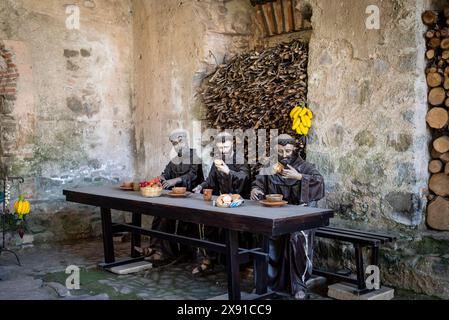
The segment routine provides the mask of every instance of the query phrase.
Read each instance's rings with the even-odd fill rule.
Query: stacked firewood
[[[448,113],[449,103],[449,7],[442,12],[427,11],[422,15],[423,22],[428,26],[428,30],[425,34],[427,47],[426,56],[428,63],[426,70],[427,83],[429,88],[428,95],[429,110],[426,117],[427,124],[431,128],[432,138],[432,142],[430,147],[431,159],[428,167],[431,174],[429,183],[429,187],[431,194],[429,196],[430,202],[427,209],[427,224],[432,228],[440,230],[449,230],[449,132],[448,127],[449,117]]]
[[[297,40],[289,43],[283,43],[260,52],[256,51],[235,56],[229,63],[219,65],[214,73],[204,83],[201,91],[202,99],[206,108],[206,118],[210,127],[221,129],[278,129],[280,133],[287,133],[297,137],[297,133],[291,129],[292,125],[289,115],[290,110],[301,102],[306,101],[307,89],[307,72],[308,52],[307,45]]]

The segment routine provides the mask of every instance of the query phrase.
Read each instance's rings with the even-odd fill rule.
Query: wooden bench
[[[339,240],[339,241],[351,243],[354,247],[355,251],[355,258],[356,272],[355,277],[350,274],[344,274],[327,270],[314,270],[312,274],[342,281],[358,286],[355,291],[358,294],[363,294],[373,290],[367,289],[365,279],[365,273],[363,252],[363,248],[371,248],[370,264],[378,266],[379,262],[379,254],[380,246],[386,243],[391,242],[396,240],[396,238],[386,234],[363,231],[334,227],[328,226],[330,227],[321,227],[316,230],[315,237]]]

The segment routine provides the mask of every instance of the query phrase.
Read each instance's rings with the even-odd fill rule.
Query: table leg
[[[268,261],[260,257],[254,260],[254,271],[255,273],[254,278],[256,293],[260,295],[267,293],[268,271]],[[261,247],[263,252],[268,254],[269,238],[263,235]]]
[[[136,258],[140,256],[140,254],[136,249],[135,251],[135,247],[140,247],[141,245],[141,235],[140,233],[132,232],[131,237],[131,257]],[[135,226],[141,227],[142,215],[136,212],[132,212],[132,225]]]
[[[104,253],[105,263],[110,263],[115,262],[114,249],[113,240],[112,225],[111,210],[108,208],[101,208],[102,233],[103,237]]]
[[[226,242],[227,275],[228,283],[228,300],[241,300],[240,283],[239,261],[238,259],[238,232],[233,230],[225,230]]]
[[[364,268],[363,255],[363,251],[362,253],[363,248],[360,244],[356,244],[355,247],[356,271],[357,269],[357,285],[359,290],[361,290],[366,289],[366,285],[364,277],[365,272]]]

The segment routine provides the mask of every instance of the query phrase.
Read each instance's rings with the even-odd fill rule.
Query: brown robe
[[[287,292],[293,295],[300,290],[306,290],[306,281],[310,278],[312,270],[313,248],[313,237],[314,233],[312,229],[311,231],[300,231],[287,235],[272,237],[269,240],[269,265],[268,269],[269,287],[274,291]],[[305,161],[299,156],[290,165],[303,175],[302,181],[287,179],[278,174],[271,174],[271,168],[262,168],[260,172],[256,177],[253,186],[258,188],[266,194],[282,194],[285,200],[292,204],[297,205],[301,204],[310,205],[324,197],[324,179],[314,165]]]
[[[180,163],[175,163],[174,161],[170,161],[165,168],[161,175],[163,179],[168,180],[180,177],[182,181],[175,186],[186,187],[189,192],[203,179],[201,164],[201,162],[194,158],[197,156],[194,150],[190,148],[190,162],[188,161],[182,162],[182,158],[178,159]],[[164,232],[173,233],[188,236],[196,236],[198,228],[196,224],[173,220],[155,216],[152,223],[152,229]],[[181,253],[190,253],[191,249],[185,246],[178,246],[178,244],[170,241],[152,237],[150,240],[150,247],[153,249],[162,253],[166,256],[173,258],[177,256]]]
[[[248,198],[251,185],[250,182],[250,167],[246,164],[227,164],[230,170],[229,175],[219,172],[214,164],[213,164],[207,178],[201,185],[203,190],[208,188],[213,189],[214,195],[227,194],[239,194],[244,198]],[[218,242],[224,242],[224,234],[220,228],[208,226],[204,226],[203,234],[203,238],[209,241]],[[198,258],[203,259],[217,260],[219,254],[206,250],[200,250]],[[241,246],[246,247],[251,244],[251,236],[245,233],[240,233],[239,237]]]

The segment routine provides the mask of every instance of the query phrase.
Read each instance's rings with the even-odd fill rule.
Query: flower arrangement
[[[19,199],[14,203],[14,209],[15,213],[17,216],[19,226],[18,231],[20,237],[23,238],[25,231],[25,223],[24,219],[25,215],[29,214],[30,212],[30,203],[26,200],[25,199],[23,195],[20,195]]]

